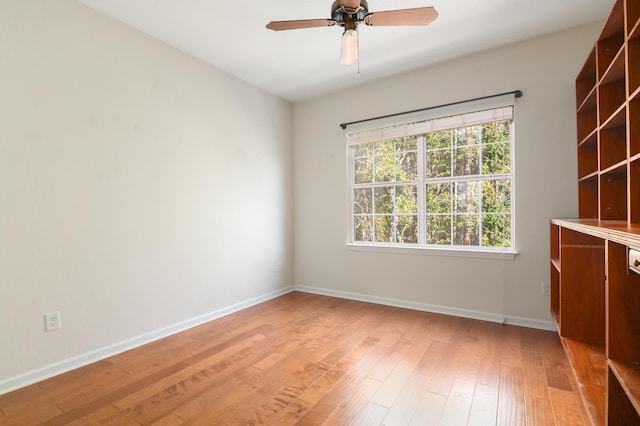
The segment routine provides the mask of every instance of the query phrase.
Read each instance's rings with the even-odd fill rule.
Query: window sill
[[[369,244],[347,243],[348,250],[353,251],[375,252],[400,254],[427,255],[454,257],[479,258],[505,260],[513,260],[518,253],[517,250],[509,248],[501,249],[481,249],[454,247],[433,247],[403,246],[384,244]]]

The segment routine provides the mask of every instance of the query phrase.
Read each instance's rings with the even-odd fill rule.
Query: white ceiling
[[[482,50],[605,19],[613,5],[613,0],[368,0],[369,12],[429,6],[434,6],[440,17],[428,27],[374,27],[360,26],[360,62],[352,65],[339,64],[341,27],[328,27],[276,32],[265,29],[266,22],[274,20],[309,19],[329,18],[332,0],[265,0],[245,2],[214,0],[78,0],[266,91],[291,101],[299,101],[380,78]]]

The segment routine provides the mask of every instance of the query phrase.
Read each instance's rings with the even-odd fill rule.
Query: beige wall
[[[14,377],[62,362],[240,303],[287,289],[292,285],[292,216],[291,105],[196,60],[72,0],[3,0],[0,4],[0,244],[0,387]],[[61,311],[62,329],[48,333],[43,331],[43,313]]]
[[[575,110],[574,82],[602,26],[598,23],[484,52],[298,104],[294,105],[294,164],[295,284],[326,293],[346,292],[383,301],[402,302],[457,312],[486,313],[499,317],[506,316],[508,322],[544,326],[551,325],[548,296],[541,296],[541,281],[548,282],[548,225],[550,217],[575,217],[577,213]],[[516,213],[516,247],[519,252],[514,261],[351,251],[345,246],[347,230],[347,189],[345,131],[339,128],[340,123],[508,91],[521,89],[525,96],[517,101],[515,113]]]

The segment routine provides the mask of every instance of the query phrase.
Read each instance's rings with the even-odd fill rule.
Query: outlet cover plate
[[[53,312],[51,313],[47,313],[44,315],[45,323],[45,331],[47,332],[55,330],[60,328],[61,325],[60,320],[60,312]]]
[[[544,296],[549,296],[550,294],[550,284],[549,284],[545,282],[541,282],[541,294]]]

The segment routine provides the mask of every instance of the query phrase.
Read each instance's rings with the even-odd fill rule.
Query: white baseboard
[[[547,321],[528,318],[519,317],[513,316],[505,316],[505,324],[525,327],[530,328],[539,329],[549,331],[557,332],[557,327],[553,321]]]
[[[289,286],[212,312],[187,320],[105,347],[92,351],[40,368],[12,377],[0,381],[0,395],[32,384],[115,355],[194,327],[269,300],[294,291],[294,286]]]
[[[499,314],[428,304],[363,294],[296,285],[294,290],[303,292],[360,301],[416,310],[461,317],[486,321],[552,331],[556,331],[555,324],[551,321],[545,321],[520,317],[506,316]]]

